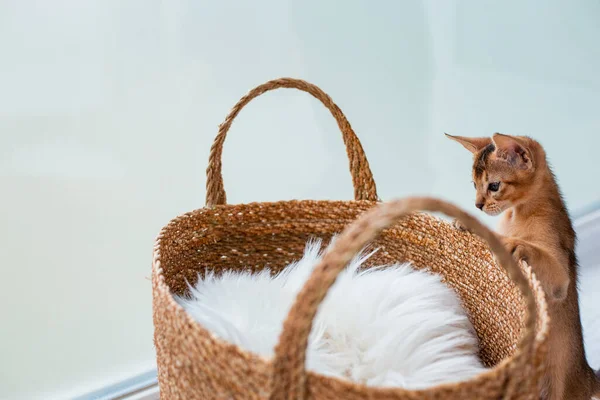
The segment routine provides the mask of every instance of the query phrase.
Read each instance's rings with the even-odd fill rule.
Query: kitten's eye
[[[500,186],[500,182],[493,182],[488,185],[488,190],[492,192],[494,192],[498,191]]]
[[[476,190],[476,183],[475,182],[471,182],[473,183],[473,186]]]

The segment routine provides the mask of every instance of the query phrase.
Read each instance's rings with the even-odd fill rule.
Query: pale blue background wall
[[[499,132],[534,135],[546,146],[572,211],[599,200],[597,151],[600,147],[600,46],[600,4],[596,1],[494,2],[470,1],[360,1],[276,0],[246,1],[138,0],[93,2],[8,0],[0,3],[0,259],[3,277],[0,281],[0,349],[2,398],[43,398],[66,395],[152,367],[153,357],[149,280],[152,243],[161,226],[172,217],[204,205],[204,172],[209,149],[218,125],[238,98],[255,85],[279,76],[300,77],[321,85],[343,109],[363,142],[383,199],[417,193],[442,196],[474,211],[469,154],[443,137],[443,131],[470,136]],[[306,94],[286,91],[266,95],[244,110],[232,128],[223,155],[225,183],[231,203],[299,198],[350,199],[352,192],[344,149],[335,122],[321,105]]]

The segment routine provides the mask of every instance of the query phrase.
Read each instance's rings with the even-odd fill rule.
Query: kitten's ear
[[[492,139],[496,148],[496,156],[505,160],[517,168],[525,170],[533,168],[533,162],[531,153],[525,141],[517,137],[496,133],[492,137]]]
[[[472,153],[476,153],[491,143],[493,141],[488,137],[482,137],[474,138],[458,136],[448,135],[450,134],[445,133],[446,137],[459,143],[468,150]]]

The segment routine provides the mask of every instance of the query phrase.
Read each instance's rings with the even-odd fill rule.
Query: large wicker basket
[[[514,399],[538,399],[549,321],[544,295],[528,266],[519,269],[492,232],[458,208],[434,199],[410,199],[379,205],[372,175],[361,145],[342,112],[322,90],[307,82],[286,78],[268,82],[255,88],[238,102],[220,128],[211,151],[207,177],[206,207],[177,217],[161,230],[155,245],[152,271],[154,332],[161,399]],[[307,339],[316,310],[338,273],[353,255],[368,241],[381,249],[369,261],[368,266],[410,261],[418,268],[428,268],[443,275],[445,280],[461,297],[479,337],[481,358],[490,369],[469,381],[416,391],[390,388],[372,388],[304,370]],[[256,96],[275,88],[295,88],[309,93],[323,103],[337,120],[346,145],[355,192],[355,201],[291,201],[227,205],[221,172],[222,145],[233,120],[243,106]],[[301,291],[287,318],[272,361],[221,340],[196,323],[173,299],[173,294],[183,294],[198,275],[210,270],[218,273],[231,268],[258,270],[267,267],[275,272],[302,255],[306,241],[314,236],[326,239],[343,232]],[[479,236],[459,231],[440,219],[416,210],[440,211],[459,219]],[[493,249],[501,267],[494,262],[489,248]]]

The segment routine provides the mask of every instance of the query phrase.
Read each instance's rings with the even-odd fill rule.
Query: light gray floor
[[[579,283],[580,306],[587,357],[590,365],[596,369],[600,369],[600,202],[581,213],[579,217],[575,219],[575,226],[578,236],[577,252],[580,266]]]
[[[596,369],[600,369],[600,264],[590,265],[582,265],[580,271],[580,304],[587,357],[590,365]]]

